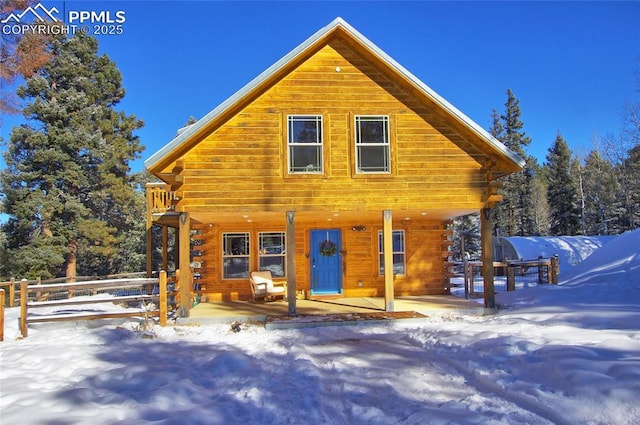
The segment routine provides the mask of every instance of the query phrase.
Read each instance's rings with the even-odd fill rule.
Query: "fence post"
[[[550,283],[554,284],[558,284],[559,266],[559,258],[557,254],[551,258],[550,275]]]
[[[160,326],[166,326],[168,310],[167,305],[167,275],[166,271],[162,270],[159,274],[159,303],[160,315],[159,320]]]
[[[468,269],[469,265],[469,261],[465,254],[463,264],[464,283],[465,291],[465,299],[469,299],[470,296],[469,291],[469,273]]]
[[[4,289],[0,289],[0,342],[4,340],[4,326],[5,306],[5,293]]]
[[[9,291],[9,307],[14,307],[15,305],[15,278],[12,277],[10,280],[11,283]]]
[[[27,321],[27,305],[28,297],[27,290],[28,282],[26,279],[22,279],[20,283],[20,330],[23,338],[28,336]]]
[[[544,257],[540,256],[538,258],[539,263],[537,268],[538,270],[538,283],[539,285],[545,283],[544,279],[543,264],[543,258]]]
[[[469,293],[471,297],[473,297],[475,293],[474,282],[473,270],[473,266],[472,262],[468,262],[468,271],[467,273],[469,285]]]
[[[515,291],[516,286],[515,285],[515,267],[507,263],[506,271],[507,277],[507,291]]]

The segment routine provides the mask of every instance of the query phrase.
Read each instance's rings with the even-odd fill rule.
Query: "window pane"
[[[400,231],[395,231],[392,238],[393,240],[393,248],[394,252],[404,252],[404,232]]]
[[[359,143],[386,143],[387,139],[386,135],[387,131],[386,124],[386,119],[381,117],[382,118],[360,119],[359,130],[360,130]]]
[[[224,261],[224,278],[244,278],[248,277],[249,265],[249,257],[233,257],[231,258],[226,258]]]
[[[359,146],[358,150],[360,162],[359,167],[360,171],[379,172],[385,172],[389,170],[387,161],[388,157],[388,146]]]
[[[290,159],[291,163],[290,170],[292,172],[321,172],[321,147],[307,146],[290,146]]]
[[[285,277],[285,261],[284,257],[279,256],[275,256],[271,257],[260,257],[259,270],[270,270],[273,277]]]
[[[249,238],[248,234],[241,233],[239,234],[224,234],[223,239],[223,248],[225,256],[234,255],[249,255]]]
[[[394,254],[393,257],[393,270],[394,270],[393,274],[396,275],[404,275],[405,273],[404,256],[404,254]]]
[[[285,234],[282,232],[277,232],[273,233],[260,233],[260,255],[277,254],[284,254],[285,238]]]
[[[290,117],[290,138],[289,142],[292,144],[303,143],[315,143],[313,144],[321,143],[321,122],[318,117],[303,118],[299,117]]]

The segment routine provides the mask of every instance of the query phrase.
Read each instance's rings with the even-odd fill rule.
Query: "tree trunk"
[[[73,238],[69,244],[69,253],[66,260],[66,274],[67,282],[76,282],[77,253],[77,240]]]

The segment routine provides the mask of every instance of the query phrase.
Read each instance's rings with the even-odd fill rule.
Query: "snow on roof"
[[[615,237],[616,236],[560,236],[546,237],[540,236],[538,237],[504,237],[496,238],[496,244],[509,245],[515,253],[516,258],[508,258],[512,260],[522,259],[527,260],[537,259],[538,257],[548,258],[558,254],[561,273],[566,272],[572,267],[578,264]]]

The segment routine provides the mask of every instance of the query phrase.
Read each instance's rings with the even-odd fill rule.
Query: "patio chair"
[[[250,284],[254,301],[261,299],[266,301],[281,297],[284,299],[286,295],[286,287],[284,282],[274,282],[270,270],[264,270],[262,271],[252,271],[250,274]]]

